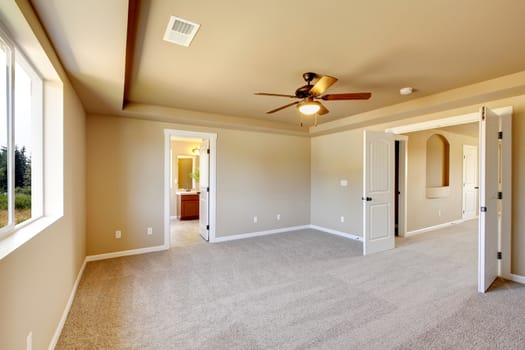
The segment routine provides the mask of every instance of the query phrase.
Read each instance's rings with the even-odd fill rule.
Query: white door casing
[[[498,275],[498,262],[497,258],[498,252],[499,231],[498,216],[498,175],[499,163],[498,156],[499,142],[498,138],[499,128],[499,116],[487,108],[483,106],[480,113],[479,152],[479,163],[480,167],[479,182],[480,182],[479,191],[480,212],[479,219],[478,270],[478,292],[486,292]]]
[[[209,140],[205,139],[200,145],[199,172],[200,172],[199,185],[200,190],[199,197],[199,233],[205,240],[209,240],[209,202],[208,198],[209,194],[209,163]]]
[[[364,181],[363,188],[363,254],[365,255],[395,248],[394,223],[394,138],[392,134],[364,130],[364,158],[363,177]]]
[[[477,147],[470,145],[463,145],[463,186],[462,215],[463,219],[470,219],[477,216],[478,208],[478,183],[477,179],[478,169],[478,160]]]

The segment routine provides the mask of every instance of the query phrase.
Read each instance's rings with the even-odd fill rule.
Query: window
[[[42,113],[43,81],[4,31],[0,30],[0,238],[15,230],[16,226],[35,218],[42,216],[43,211],[42,140]]]

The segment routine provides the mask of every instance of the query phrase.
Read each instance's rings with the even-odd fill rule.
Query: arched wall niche
[[[450,161],[450,145],[446,137],[440,134],[433,134],[428,139],[426,145],[426,192],[427,198],[437,198],[449,196],[450,190],[449,185],[450,171],[449,167]]]

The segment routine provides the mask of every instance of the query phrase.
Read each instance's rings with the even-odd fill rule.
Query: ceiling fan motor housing
[[[305,98],[310,96],[310,91],[313,86],[314,85],[309,85],[305,85],[298,88],[295,92],[296,97],[301,98]]]

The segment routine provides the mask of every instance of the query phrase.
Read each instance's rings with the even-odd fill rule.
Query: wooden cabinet
[[[177,216],[179,220],[184,220],[199,219],[199,194],[177,194]]]

